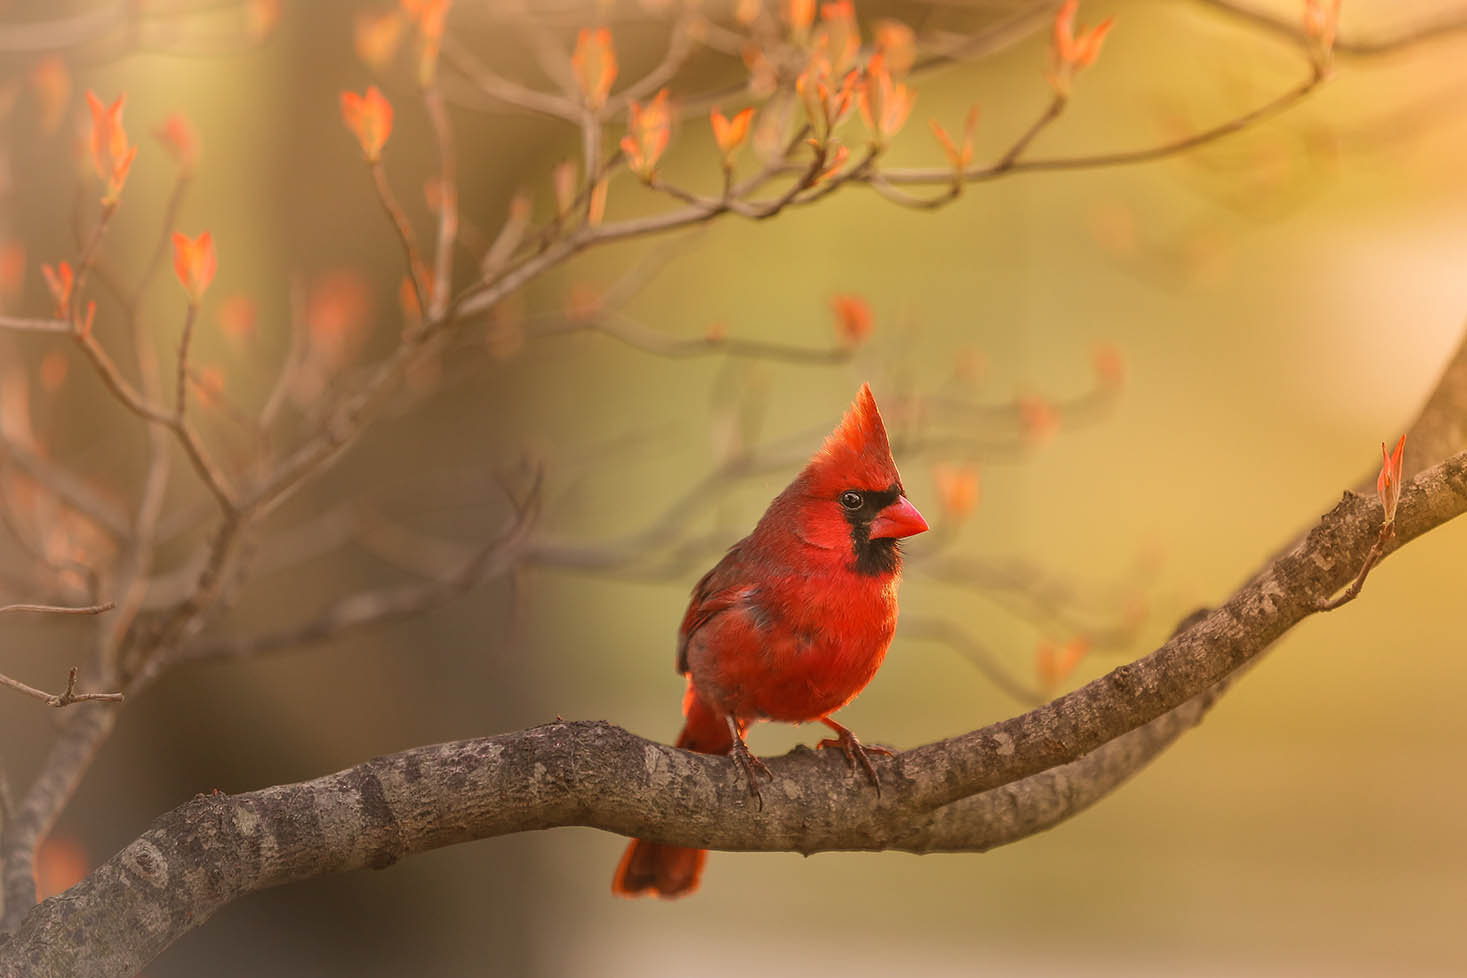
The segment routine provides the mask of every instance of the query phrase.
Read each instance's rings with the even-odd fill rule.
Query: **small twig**
[[[408,267],[408,275],[420,308],[425,311],[430,309],[428,290],[431,286],[422,278],[425,270],[411,225],[392,191],[383,166],[380,160],[369,161],[369,168],[379,201],[393,224],[404,251]]]
[[[176,402],[174,415],[176,423],[180,426],[184,424],[187,410],[189,369],[188,358],[194,326],[197,318],[198,306],[196,302],[189,302],[179,346],[176,374]]]
[[[431,318],[441,316],[451,296],[454,247],[459,225],[459,214],[454,141],[451,121],[440,90],[435,85],[424,92],[425,107],[435,135],[440,163],[438,228],[435,249],[431,299],[429,306],[421,307]]]
[[[1340,595],[1332,600],[1322,599],[1316,602],[1315,609],[1321,612],[1332,611],[1353,600],[1359,595],[1370,572],[1384,555],[1385,547],[1394,536],[1396,524],[1392,521],[1382,524],[1378,535],[1371,547],[1357,575]]]
[[[73,666],[70,670],[66,690],[61,694],[52,694],[38,689],[0,673],[0,684],[56,708],[62,708],[78,702],[96,701],[101,702],[122,702],[125,696],[121,693],[101,693],[77,692],[78,667]]]
[[[1068,96],[1061,94],[1055,94],[1040,117],[1016,140],[991,168],[992,172],[997,173],[1005,171],[1013,167],[1023,153],[1045,128],[1046,128],[1060,116],[1068,102]]]
[[[69,334],[70,326],[66,321],[58,319],[44,319],[0,316],[0,329],[19,332],[59,334]]]
[[[68,615],[95,615],[109,611],[116,607],[115,601],[86,606],[61,606],[23,603],[0,606],[0,614],[13,613],[38,613]]]

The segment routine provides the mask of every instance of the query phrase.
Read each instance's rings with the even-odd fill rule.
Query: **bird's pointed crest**
[[[840,423],[809,462],[803,474],[810,489],[817,495],[836,494],[846,489],[883,490],[900,484],[900,477],[892,457],[885,427],[869,385],[863,384],[856,398]]]

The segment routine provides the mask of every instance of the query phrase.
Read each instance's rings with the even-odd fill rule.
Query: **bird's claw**
[[[730,753],[741,769],[750,793],[756,800],[761,811],[763,807],[762,795],[757,784],[757,778],[761,775],[766,779],[772,781],[775,777],[766,764],[750,751],[741,739],[735,739]]]
[[[838,738],[824,739],[817,743],[817,749],[839,748],[844,752],[851,770],[855,771],[858,761],[876,789],[879,798],[881,792],[881,785],[874,766],[869,755],[874,754],[888,756],[892,756],[894,751],[878,745],[864,746],[849,729],[838,727]]]

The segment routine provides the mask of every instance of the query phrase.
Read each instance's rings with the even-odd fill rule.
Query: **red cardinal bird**
[[[696,585],[678,635],[677,670],[689,677],[683,711],[687,719],[676,746],[701,753],[731,754],[743,769],[752,794],[758,796],[756,777],[771,773],[749,750],[743,736],[750,723],[763,720],[797,723],[819,720],[838,734],[817,746],[842,748],[853,767],[858,761],[880,791],[869,753],[889,751],[864,747],[850,731],[830,717],[865,688],[881,664],[894,633],[901,557],[898,539],[928,530],[927,522],[905,497],[880,414],[868,386],[863,386],[846,416],[795,480],[770,505],[752,533],[738,543]],[[686,894],[697,888],[707,851],[634,840],[615,871],[613,892],[630,896],[650,891],[666,898]]]

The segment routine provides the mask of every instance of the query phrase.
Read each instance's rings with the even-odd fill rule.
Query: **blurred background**
[[[866,380],[915,450],[896,452],[910,496],[939,529],[914,545],[902,596],[904,620],[960,627],[1016,686],[1050,695],[1153,649],[1193,608],[1218,601],[1377,464],[1376,446],[1403,431],[1461,336],[1467,311],[1466,38],[1450,35],[1375,58],[1340,58],[1337,78],[1287,112],[1194,153],[1145,165],[1008,176],[932,213],[899,209],[859,187],[765,223],[725,218],[694,234],[596,250],[531,286],[411,389],[341,465],[271,517],[270,530],[293,554],[250,583],[216,633],[247,636],[285,628],[351,591],[402,579],[403,569],[357,539],[322,548],[305,543],[343,498],[359,499],[382,524],[450,544],[487,538],[509,511],[500,483],[529,457],[546,466],[544,539],[582,546],[619,542],[647,526],[740,445],[815,446]],[[625,840],[587,829],[495,839],[256,895],[229,907],[149,966],[147,975],[827,975],[1462,974],[1467,862],[1460,766],[1467,667],[1458,619],[1467,526],[1447,526],[1392,557],[1354,605],[1299,626],[1179,744],[1098,807],[1043,835],[985,855],[712,854],[701,892],[677,903],[614,900],[608,882]],[[203,150],[176,227],[213,233],[220,259],[194,344],[216,394],[200,424],[225,459],[250,445],[230,406],[256,412],[291,341],[291,317],[348,334],[346,360],[371,363],[399,335],[400,252],[338,110],[338,92],[378,83],[398,109],[384,164],[422,239],[430,236],[433,147],[405,53],[373,70],[354,48],[355,19],[393,5],[286,1],[267,37],[249,38],[270,5],[218,5],[178,20],[181,4],[143,3],[145,27],[121,50],[62,51],[63,94],[23,25],[96,13],[98,4],[11,1],[0,6],[0,62],[11,81],[0,230],[22,263],[3,300],[7,314],[44,316],[51,306],[38,267],[72,253],[84,90],[127,95],[126,125],[141,147],[104,255],[121,270],[140,268],[155,241],[176,170],[150,133],[178,110],[194,122]],[[318,776],[388,752],[565,718],[607,719],[659,741],[676,736],[682,687],[672,649],[689,587],[799,468],[797,462],[715,487],[687,527],[688,546],[594,572],[531,565],[430,613],[255,661],[176,669],[131,703],[61,821],[43,868],[58,878],[108,856],[198,791],[236,792]],[[1308,62],[1290,41],[1202,2],[1084,2],[1081,20],[1117,19],[1102,55],[1032,155],[1082,155],[1150,146],[1246,112],[1308,77]],[[0,334],[0,388],[9,439],[27,436],[123,502],[135,499],[145,436],[59,339]],[[867,740],[910,748],[1028,708],[974,665],[974,649],[912,631],[842,720]],[[914,116],[889,152],[892,166],[941,165],[927,119],[955,130],[976,101],[978,160],[1000,155],[1047,105],[1048,20],[988,58],[917,77]],[[551,167],[580,151],[570,126],[510,110],[473,108],[454,98],[464,224],[461,281],[526,190],[538,220],[552,210]],[[536,13],[567,52],[577,25],[610,24],[627,80],[661,56],[671,5],[457,2],[447,33],[502,74],[543,86],[522,19]],[[583,307],[641,271],[655,271],[623,308],[629,320],[674,337],[728,336],[840,349],[836,296],[856,296],[871,315],[871,336],[839,364],[650,355],[602,335],[537,336],[535,323]],[[52,688],[88,646],[95,621],[6,621],[0,671]],[[58,718],[39,703],[0,698],[0,751],[15,787],[31,779]],[[857,3],[865,28],[876,15],[958,32],[1015,16],[1024,3]],[[158,571],[179,570],[207,528],[208,502],[180,461]],[[679,123],[662,169],[672,183],[717,192],[717,153],[699,114]],[[1434,1],[1348,3],[1342,38],[1386,37],[1454,12]],[[171,362],[184,304],[175,282],[161,279],[144,300],[163,363]],[[691,60],[673,95],[715,90],[743,76],[739,61],[709,51]],[[671,207],[624,176],[610,185],[608,220]],[[819,739],[811,729],[758,727],[750,742],[763,755]],[[935,466],[978,480],[977,506],[944,505]],[[26,600],[19,551],[7,538],[0,600]],[[1045,649],[1086,648],[1075,670],[1044,687]],[[127,348],[103,301],[97,335]],[[923,448],[921,432],[941,429],[968,439]],[[291,409],[304,419],[317,392],[303,386]],[[1293,24],[1299,4],[1257,1]]]

